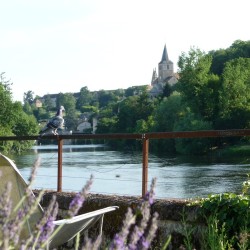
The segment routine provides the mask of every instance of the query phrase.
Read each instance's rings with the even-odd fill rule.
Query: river
[[[155,155],[149,154],[149,186],[153,177],[157,177],[156,194],[156,198],[185,198],[204,197],[212,193],[234,192],[238,193],[241,191],[242,183],[247,179],[247,175],[250,171],[249,159],[246,157],[226,159],[202,157],[160,157]],[[141,195],[142,185],[142,153],[138,152],[121,152],[112,150],[103,145],[63,145],[63,174],[62,187],[63,191],[80,191],[92,173],[94,177],[94,182],[91,188],[91,193],[129,195]],[[40,157],[41,163],[37,173],[33,188],[44,189],[57,189],[57,145],[43,145],[41,146],[35,146],[27,152],[21,155],[14,155],[8,156],[15,161],[23,177],[27,180],[30,174],[31,168],[36,158]]]

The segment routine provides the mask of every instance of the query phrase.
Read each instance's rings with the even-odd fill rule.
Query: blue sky
[[[206,51],[228,47],[237,39],[249,41],[249,10],[250,4],[249,0],[188,0],[150,0],[67,0],[1,0],[0,5],[0,72],[6,72],[5,77],[13,82],[12,88],[13,99],[22,101],[24,92],[31,90],[37,95],[42,96],[49,93],[70,92],[79,92],[81,87],[87,86],[89,90],[125,88],[136,85],[150,84],[153,68],[157,67],[161,57],[164,45],[166,44],[170,60],[174,62],[176,71],[178,58],[182,52],[187,52],[192,45]]]

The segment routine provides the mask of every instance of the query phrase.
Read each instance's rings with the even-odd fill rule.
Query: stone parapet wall
[[[171,233],[172,242],[169,249],[178,249],[183,242],[182,229],[182,222],[184,217],[186,223],[190,225],[197,224],[197,207],[189,206],[187,201],[178,199],[156,199],[152,207],[152,213],[156,211],[159,215],[159,225],[156,238],[153,249],[159,249]],[[105,238],[112,239],[115,233],[119,232],[121,228],[123,220],[127,211],[128,207],[131,207],[134,211],[142,201],[142,197],[130,196],[107,195],[93,194],[90,193],[79,213],[80,214],[103,208],[109,206],[117,206],[120,208],[113,212],[107,213],[104,217],[103,231]],[[46,191],[42,199],[41,204],[43,207],[47,207],[52,196],[52,195],[56,195],[59,206],[59,215],[63,216],[63,215],[68,208],[70,202],[76,193],[70,193],[62,192],[60,193],[52,191]]]

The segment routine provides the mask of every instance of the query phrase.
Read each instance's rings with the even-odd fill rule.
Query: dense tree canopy
[[[222,76],[222,92],[220,104],[221,105],[220,112],[220,117],[222,117],[226,128],[250,128],[250,58],[239,58],[228,61],[225,65]]]
[[[4,79],[1,73],[0,92],[0,99],[1,103],[0,108],[0,136],[25,135],[36,135],[38,131],[38,127],[37,122],[33,115],[26,114],[23,110],[21,102],[12,102],[12,95],[10,87],[9,82]],[[8,141],[6,142],[0,142],[0,151],[7,151],[14,150],[19,152],[29,147],[34,143],[30,141],[22,142],[15,141],[13,142]]]

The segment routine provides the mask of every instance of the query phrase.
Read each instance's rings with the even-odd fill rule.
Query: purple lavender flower
[[[154,215],[153,219],[151,221],[150,210],[151,205],[153,202],[154,194],[154,190],[156,181],[155,177],[152,181],[150,190],[145,197],[139,209],[141,213],[142,217],[138,224],[138,225],[135,226],[130,238],[128,245],[129,250],[143,249],[147,249],[147,245],[149,246],[151,242],[155,235],[155,232],[157,228],[157,222],[156,224],[157,215]]]
[[[35,161],[33,165],[32,170],[30,176],[28,180],[29,184],[28,186],[30,187],[35,179],[36,174],[37,170],[40,165],[40,157],[38,157]]]
[[[150,190],[151,191],[147,192],[144,198],[144,200],[149,202],[150,205],[152,205],[154,201],[155,192],[154,191],[156,183],[156,178],[153,178],[151,183]]]
[[[99,235],[96,240],[93,240],[93,241],[87,237],[85,237],[84,241],[85,241],[84,245],[81,248],[81,250],[87,250],[91,249],[92,250],[96,250],[100,249],[101,242],[101,238],[102,239],[100,235]]]
[[[132,212],[132,209],[130,208],[128,208],[128,210],[126,214],[125,218],[123,222],[123,226],[120,232],[121,233],[116,234],[111,245],[110,250],[114,250],[118,249],[120,250],[125,249],[125,247],[127,243],[127,239],[131,225],[133,225],[135,222],[135,217]]]
[[[142,244],[141,242],[143,249],[148,249],[150,247],[150,243],[144,238],[146,237],[142,237]]]
[[[12,199],[11,201],[10,196],[12,185],[10,182],[8,182],[4,189],[2,194],[0,196],[0,225],[5,223],[5,222],[9,217],[11,213],[12,207]]]
[[[53,231],[55,226],[53,223],[53,222],[56,218],[58,211],[58,203],[56,202],[56,198],[57,197],[53,196],[47,209],[45,212],[43,217],[37,225],[37,233],[39,236],[39,238],[37,244],[39,246],[43,244],[48,240],[51,235]]]
[[[53,232],[54,226],[53,221],[56,219],[52,216],[49,216],[47,219],[46,223],[45,223],[41,229],[41,234],[39,238],[39,243],[43,243],[47,241],[52,232]]]
[[[86,198],[91,186],[93,182],[93,175],[91,175],[90,179],[83,188],[74,198],[71,202],[69,206],[69,209],[68,214],[70,218],[76,215],[84,202]]]

